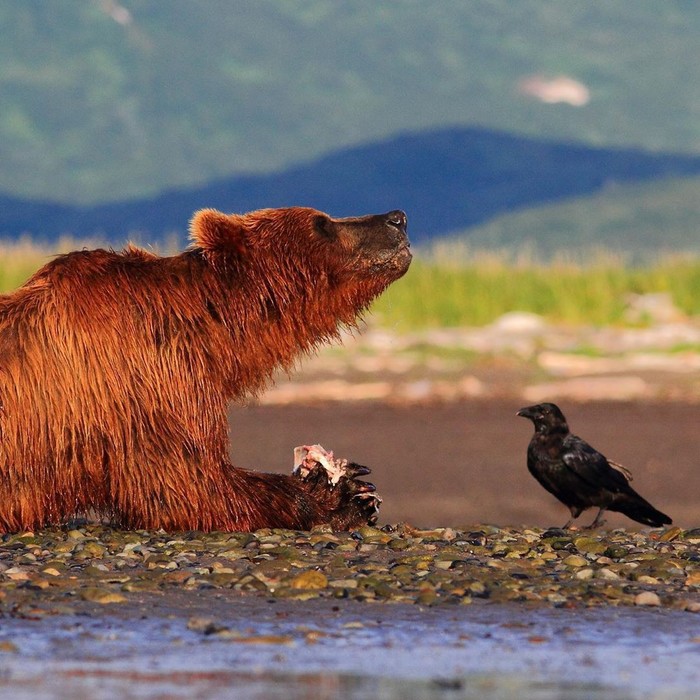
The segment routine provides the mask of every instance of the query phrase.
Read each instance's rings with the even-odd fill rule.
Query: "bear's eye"
[[[337,240],[337,233],[333,222],[328,217],[322,216],[317,216],[314,220],[314,228],[319,235],[328,240]]]

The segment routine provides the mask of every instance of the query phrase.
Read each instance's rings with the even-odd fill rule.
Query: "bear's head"
[[[191,222],[191,235],[194,246],[203,250],[214,261],[225,261],[227,269],[256,267],[265,271],[270,277],[293,276],[320,289],[343,290],[366,298],[356,300],[357,306],[363,306],[406,272],[412,259],[407,233],[407,218],[403,211],[397,210],[382,214],[342,218],[334,218],[313,208],[291,207],[276,209],[264,209],[241,215],[229,215],[210,209],[198,211]]]

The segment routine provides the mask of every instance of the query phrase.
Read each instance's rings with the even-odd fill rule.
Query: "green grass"
[[[688,315],[700,316],[700,257],[667,257],[655,263],[634,266],[626,265],[618,256],[600,253],[586,264],[556,259],[544,265],[526,256],[472,251],[462,245],[418,255],[406,276],[390,287],[373,305],[371,321],[381,326],[403,330],[432,327],[478,326],[488,324],[509,311],[525,311],[540,314],[550,321],[568,324],[618,325],[626,323],[625,312],[628,295],[658,292],[670,292],[677,307]],[[21,285],[41,266],[59,251],[84,247],[74,241],[63,241],[53,248],[38,246],[27,239],[16,243],[0,243],[0,292],[5,293]]]
[[[434,257],[415,260],[406,277],[393,285],[374,305],[373,313],[379,325],[401,329],[454,326],[478,326],[488,324],[503,314],[512,311],[525,311],[542,315],[549,321],[568,324],[619,325],[626,323],[625,312],[629,295],[657,292],[669,292],[678,308],[689,315],[700,315],[700,258],[668,259],[645,266],[626,267],[616,257],[600,255],[598,260],[586,265],[557,261],[539,265],[526,259],[511,262],[504,256],[473,253],[468,261],[461,261],[457,253],[451,262]]]
[[[0,242],[0,293],[5,293],[16,288],[25,282],[37,269],[43,265],[60,250],[68,250],[66,246],[61,244],[54,248],[40,246],[28,239],[15,242]]]

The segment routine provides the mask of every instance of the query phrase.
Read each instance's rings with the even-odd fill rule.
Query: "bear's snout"
[[[364,262],[368,270],[374,273],[383,268],[393,280],[405,273],[409,266],[412,259],[409,240],[407,234],[407,215],[401,210],[394,210],[387,213],[370,217],[364,230],[361,242],[358,248],[362,253]]]
[[[406,213],[400,210],[396,210],[386,214],[386,220],[387,224],[394,227],[398,229],[405,234],[407,229],[407,218]]]
[[[410,249],[410,242],[407,235],[407,215],[401,210],[394,210],[384,215],[385,226],[387,235],[384,239],[383,243],[387,254],[403,257],[408,257],[409,263],[411,258]]]

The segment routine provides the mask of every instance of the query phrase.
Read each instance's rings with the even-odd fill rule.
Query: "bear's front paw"
[[[380,504],[382,500],[375,492],[375,486],[358,478],[372,472],[368,467],[343,459],[334,458],[332,451],[328,451],[319,445],[305,445],[295,448],[293,475],[301,479],[307,490],[326,513],[326,520],[334,529],[343,530],[355,529],[364,525],[376,523]]]

